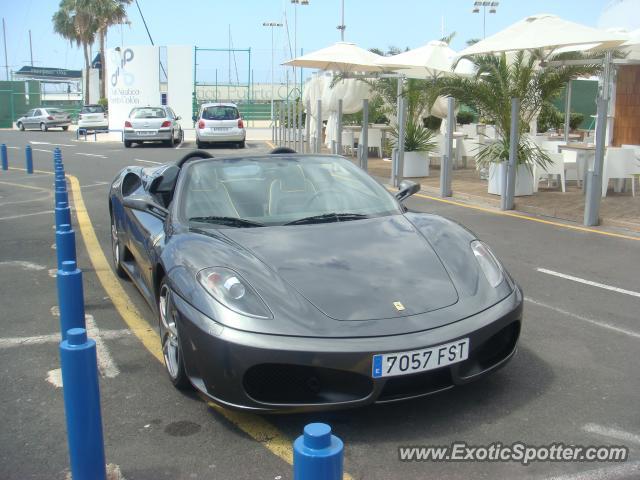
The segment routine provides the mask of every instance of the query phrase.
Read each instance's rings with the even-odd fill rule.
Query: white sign
[[[121,130],[132,109],[136,107],[151,105],[156,106],[161,105],[159,67],[159,48],[154,46],[134,46],[107,50],[106,74],[109,108],[109,129],[114,130]]]

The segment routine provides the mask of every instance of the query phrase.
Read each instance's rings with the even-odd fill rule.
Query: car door
[[[21,119],[22,124],[24,128],[29,128],[29,123],[31,118],[32,118],[34,112],[33,108],[32,110],[29,110]]]
[[[129,235],[129,243],[128,247],[134,258],[138,276],[137,280],[152,304],[154,303],[153,292],[153,270],[155,263],[155,247],[164,237],[164,221],[149,213],[142,211],[127,208],[126,213]]]
[[[35,109],[34,114],[32,118],[31,128],[38,128],[42,120],[43,122],[43,113],[42,109]]]
[[[34,128],[36,115],[39,111],[38,109],[34,109],[29,111],[25,120],[25,128]]]

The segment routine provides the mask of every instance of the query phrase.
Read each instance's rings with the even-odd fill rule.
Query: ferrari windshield
[[[400,209],[394,198],[379,184],[356,166],[341,157],[323,156],[272,155],[259,157],[217,160],[213,159],[194,162],[188,169],[180,195],[180,216],[192,222],[201,222],[236,227],[314,223],[355,220],[363,218],[399,213]],[[233,219],[242,219],[248,222],[238,222]]]

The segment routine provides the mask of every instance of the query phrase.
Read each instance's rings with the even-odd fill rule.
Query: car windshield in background
[[[238,110],[234,107],[228,106],[213,106],[204,108],[202,115],[202,119],[209,120],[235,120],[239,118],[239,114]]]
[[[133,110],[130,115],[130,118],[140,119],[144,119],[165,118],[166,114],[164,110],[160,108],[139,108]]]
[[[397,202],[382,186],[347,160],[337,157],[317,157],[288,155],[263,157],[199,161],[189,166],[180,197],[180,216],[192,222],[207,223],[241,228],[252,225],[232,220],[239,219],[255,224],[271,226],[275,225],[325,223],[356,220],[364,218],[400,213]]]
[[[101,106],[97,105],[95,106],[84,106],[81,111],[80,113],[104,113],[104,108]]]

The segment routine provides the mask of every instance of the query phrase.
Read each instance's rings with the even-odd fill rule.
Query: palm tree
[[[58,11],[52,17],[54,31],[77,46],[82,46],[85,63],[85,84],[84,91],[85,101],[89,100],[90,86],[89,75],[91,66],[90,47],[94,42],[97,29],[97,24],[91,9],[91,0],[61,0]]]
[[[105,55],[105,42],[108,29],[112,26],[125,23],[129,23],[126,11],[126,6],[132,3],[132,0],[92,0],[91,3],[97,23],[97,31],[99,43],[101,70],[100,83],[100,98],[106,98],[106,92],[105,69],[106,68]]]
[[[539,68],[542,62],[561,58],[546,58],[541,50],[520,51],[509,57],[505,54],[467,57],[476,66],[476,74],[473,78],[453,77],[437,79],[439,94],[453,97],[476,110],[482,116],[493,122],[501,142],[480,147],[477,158],[479,165],[508,159],[511,115],[511,98],[518,97],[521,102],[519,129],[521,133],[525,132],[530,122],[538,116],[543,105],[557,97],[568,82],[578,77],[597,74],[601,65],[566,65],[550,68]],[[548,156],[521,135],[518,147],[518,163],[530,166],[534,163],[544,166],[549,160]],[[586,57],[572,53],[573,58]],[[566,53],[561,59],[567,59]]]

